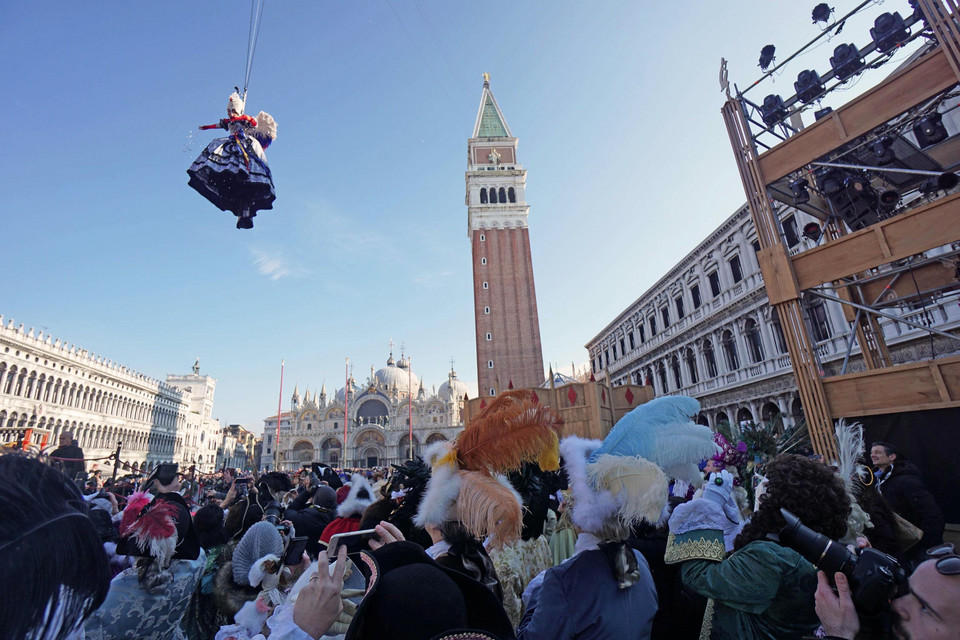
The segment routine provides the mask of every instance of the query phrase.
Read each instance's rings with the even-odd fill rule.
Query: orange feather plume
[[[558,455],[559,438],[562,428],[562,420],[556,412],[549,407],[533,403],[528,390],[516,390],[503,393],[467,425],[456,441],[458,463],[462,469],[503,473],[518,469],[526,462],[539,462],[544,471],[555,470],[558,466]]]
[[[457,509],[458,519],[471,534],[480,539],[490,535],[492,546],[498,548],[520,538],[522,529],[522,510],[521,499],[505,480],[501,481],[482,472],[468,471],[460,471],[460,490],[457,501]]]

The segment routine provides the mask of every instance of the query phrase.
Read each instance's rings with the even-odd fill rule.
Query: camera
[[[872,548],[866,548],[856,552],[850,551],[846,546],[808,528],[791,511],[780,508],[787,525],[781,529],[778,535],[771,536],[774,540],[800,553],[803,557],[832,578],[834,573],[841,572],[849,579],[852,599],[858,611],[865,615],[876,615],[886,608],[890,600],[907,581],[906,573],[894,558]]]
[[[282,518],[283,508],[281,504],[278,501],[274,500],[268,503],[264,510],[264,515],[263,520],[269,522],[278,527]]]

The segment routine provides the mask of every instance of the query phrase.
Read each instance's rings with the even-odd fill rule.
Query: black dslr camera
[[[263,520],[272,524],[282,533],[289,533],[289,526],[281,523],[283,516],[283,507],[278,501],[274,500],[268,503],[265,508]]]
[[[859,612],[865,615],[876,615],[886,608],[890,600],[907,581],[906,573],[894,558],[872,548],[864,548],[857,553],[851,551],[845,546],[807,527],[793,514],[786,509],[780,508],[787,525],[777,534],[769,536],[784,546],[792,548],[832,579],[834,572],[842,572],[849,580],[852,599]]]

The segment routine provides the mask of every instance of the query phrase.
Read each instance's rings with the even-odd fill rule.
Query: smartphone
[[[367,529],[344,533],[336,534],[331,537],[328,546],[328,559],[335,560],[338,550],[338,546],[342,545],[346,546],[348,554],[355,553],[364,550],[370,550],[367,541],[378,537],[377,533],[375,529]]]
[[[302,537],[295,537],[291,539],[283,562],[288,566],[292,566],[299,565],[302,561],[302,557],[305,551],[308,538],[304,536]]]

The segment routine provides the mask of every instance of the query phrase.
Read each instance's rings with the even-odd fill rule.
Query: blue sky
[[[427,387],[443,383],[453,356],[459,377],[475,388],[476,372],[470,265],[463,172],[485,71],[513,133],[520,138],[519,159],[529,171],[527,193],[544,357],[563,368],[587,363],[583,345],[741,204],[744,198],[720,114],[719,59],[728,58],[730,80],[743,87],[757,78],[760,47],[773,42],[782,58],[818,34],[806,3],[745,0],[671,3],[609,2],[267,1],[252,73],[247,112],[269,111],[279,124],[279,140],[267,151],[278,194],[274,210],[258,216],[253,231],[236,231],[232,214],[220,212],[186,185],[186,169],[215,133],[195,130],[224,116],[227,96],[243,80],[250,10],[247,2],[105,2],[7,2],[0,6],[0,85],[5,88],[0,220],[5,272],[0,281],[0,313],[153,376],[186,372],[199,355],[202,371],[218,379],[214,416],[261,431],[263,418],[276,410],[280,359],[286,359],[285,405],[293,386],[340,388],[347,356],[358,380],[385,363],[389,340],[404,344]],[[838,37],[789,66],[767,90],[789,96],[797,73],[805,66],[825,71],[834,45],[848,41],[866,45],[873,17],[883,11],[910,12],[906,0],[871,6]],[[844,101],[881,78],[880,71],[835,98]],[[837,16],[858,3],[836,1]]]

